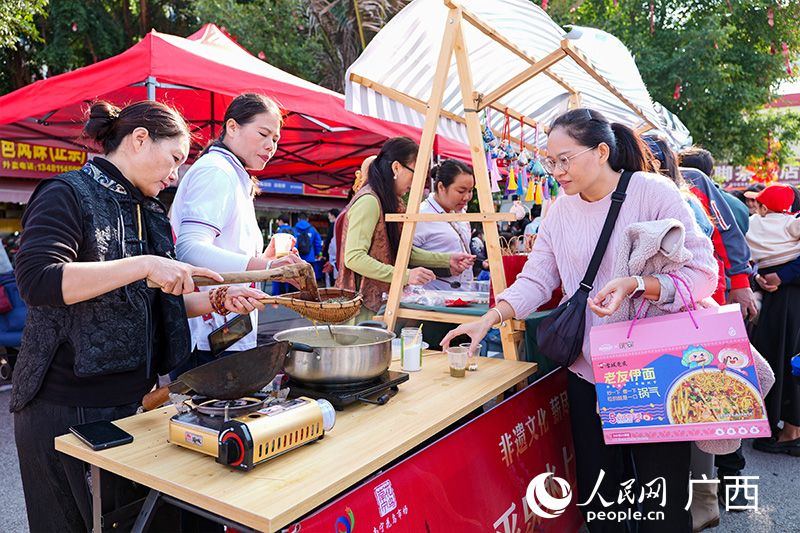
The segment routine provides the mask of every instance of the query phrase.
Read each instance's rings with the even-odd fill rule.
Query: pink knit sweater
[[[611,194],[596,202],[587,202],[577,194],[558,198],[542,221],[531,253],[517,280],[496,298],[511,304],[517,318],[523,319],[550,299],[552,291],[563,283],[565,295],[571,296],[578,288],[597,243],[611,203]],[[622,206],[590,295],[594,297],[612,278],[622,229],[633,223],[673,218],[682,222],[686,229],[685,246],[694,256],[692,261],[675,274],[685,280],[696,302],[710,296],[716,287],[717,266],[711,241],[703,235],[679,190],[669,179],[653,174],[638,172],[631,177],[625,201]],[[589,353],[589,332],[592,326],[606,323],[606,319],[600,318],[586,306],[586,333],[584,338],[583,353],[569,369],[587,381],[594,382]],[[666,284],[662,282],[662,296],[656,305],[670,312],[678,312],[684,304],[679,298],[674,302],[675,291],[664,290]]]

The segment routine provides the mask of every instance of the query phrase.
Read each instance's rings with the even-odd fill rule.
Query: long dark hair
[[[456,159],[448,159],[440,164],[432,167],[430,171],[431,178],[434,182],[433,187],[433,191],[438,191],[438,185],[441,184],[445,190],[453,184],[456,177],[461,174],[466,174],[472,176],[474,181],[474,174],[472,168],[463,161]]]
[[[131,104],[122,109],[117,108],[108,102],[99,101],[92,104],[89,113],[89,118],[83,129],[83,136],[93,140],[102,148],[103,153],[107,155],[114,152],[120,145],[123,139],[137,128],[141,127],[146,129],[151,139],[156,142],[164,138],[172,138],[178,136],[183,136],[189,139],[191,134],[185,121],[178,111],[171,107],[159,102],[149,101],[142,101]]]
[[[392,163],[396,161],[406,166],[410,166],[416,159],[419,149],[418,144],[409,137],[402,136],[391,138],[386,141],[377,157],[369,166],[367,183],[379,200],[383,213],[396,213],[400,202],[395,190],[394,179],[394,173],[392,169]],[[399,245],[401,226],[397,223],[387,223],[386,226],[391,249],[394,254]]]
[[[669,177],[680,189],[686,184],[679,169],[677,156],[672,150],[664,139],[660,137],[645,137],[643,139],[647,148],[652,155],[654,160],[658,162],[659,166],[657,173]]]
[[[567,112],[555,119],[550,128],[551,132],[558,128],[563,128],[567,134],[581,145],[588,147],[595,147],[601,143],[605,143],[609,148],[609,157],[608,161],[612,169],[616,171],[625,170],[634,171],[652,171],[652,166],[649,162],[644,145],[639,135],[627,126],[619,123],[611,123],[598,111],[582,108],[578,108]]]
[[[232,119],[241,125],[245,125],[253,121],[257,115],[264,113],[268,113],[274,116],[278,120],[280,128],[283,126],[283,116],[279,107],[275,101],[266,96],[255,93],[244,93],[234,98],[226,110],[223,120],[222,127],[222,131],[218,137],[210,142],[199,156],[205,155],[212,146],[219,146],[228,149],[224,144],[226,129],[226,125],[229,119]]]

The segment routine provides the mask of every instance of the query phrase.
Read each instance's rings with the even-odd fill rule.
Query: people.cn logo
[[[526,493],[526,500],[533,513],[543,518],[554,518],[562,514],[570,502],[572,495],[571,488],[568,482],[564,479],[556,476],[550,472],[546,472],[535,477],[528,486]],[[563,497],[558,498],[552,495],[548,492],[546,486],[548,483],[551,487],[557,484]],[[549,476],[552,476],[552,481],[548,482]]]

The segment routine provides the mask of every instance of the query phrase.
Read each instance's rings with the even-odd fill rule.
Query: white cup
[[[275,233],[272,238],[275,244],[276,257],[279,258],[286,256],[290,254],[292,249],[294,238],[291,234],[285,233]]]

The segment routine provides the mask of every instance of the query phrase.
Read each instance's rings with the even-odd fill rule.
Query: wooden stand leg
[[[481,212],[493,212],[494,208],[489,180],[489,172],[483,147],[483,140],[477,112],[466,112],[466,123],[472,156],[473,168],[476,178],[477,193]],[[484,221],[483,226],[492,283],[495,295],[506,289],[506,282],[499,241],[499,232],[496,223]],[[466,108],[468,102],[472,102],[471,108],[475,109],[477,104],[473,99],[473,82],[468,52],[461,28],[459,28],[454,51],[459,75],[462,97]],[[513,339],[513,330],[509,320],[500,325],[504,359],[517,359],[516,346]]]
[[[418,214],[424,189],[430,157],[432,151],[441,110],[446,82],[456,34],[461,25],[461,15],[459,10],[451,9],[448,15],[443,39],[438,61],[415,168],[407,209],[408,214]],[[387,324],[390,331],[394,329],[400,304],[400,298],[408,268],[413,240],[417,221],[411,220],[404,223],[394,266],[394,273],[383,319]]]

